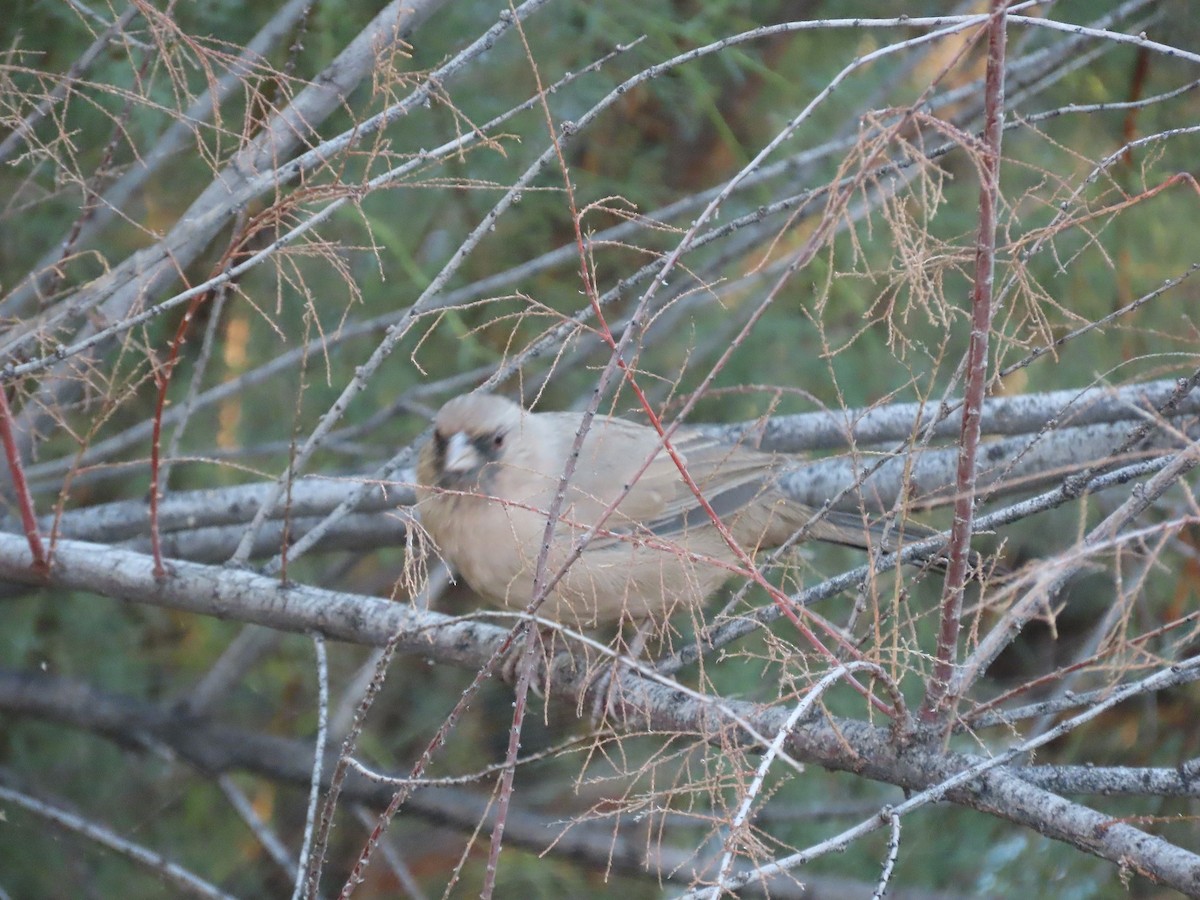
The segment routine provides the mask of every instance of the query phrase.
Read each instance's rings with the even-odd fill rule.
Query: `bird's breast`
[[[422,523],[444,558],[476,592],[493,599],[503,601],[512,583],[525,569],[534,564],[530,557],[539,543],[538,535],[546,519],[528,510],[493,498],[443,495],[432,499],[421,511]]]

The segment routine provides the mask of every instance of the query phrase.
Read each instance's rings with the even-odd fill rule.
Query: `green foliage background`
[[[716,392],[695,411],[696,421],[749,419],[769,409],[788,412],[935,396],[949,384],[966,339],[971,244],[978,217],[978,183],[964,154],[950,153],[930,173],[944,194],[924,206],[915,190],[900,205],[931,243],[960,256],[928,262],[946,300],[945,321],[932,320],[903,281],[889,293],[902,254],[890,223],[877,214],[842,233],[791,284],[717,378],[716,386],[775,385],[798,391]],[[503,125],[494,143],[343,208],[318,231],[338,265],[315,252],[257,268],[240,283],[204,386],[219,385],[344,324],[392,314],[412,303],[504,189],[546,143],[546,122],[536,109]],[[748,43],[656,78],[611,110],[569,147],[568,162],[580,203],[647,212],[730,177],[849,61],[895,37],[891,32],[833,28]],[[0,765],[30,791],[51,790],[112,827],[245,896],[279,895],[289,889],[210,781],[146,747],[134,749],[46,722],[19,719],[0,726]],[[239,629],[237,625],[80,595],[45,590],[0,600],[0,660],[9,668],[41,669],[135,697],[169,702],[186,694]],[[434,399],[416,396],[384,422],[372,417],[422,384],[498,363],[582,302],[577,256],[485,295],[493,298],[424,319],[349,410],[342,425],[372,427],[319,453],[310,471],[360,474],[421,434]],[[1183,184],[1061,236],[1028,263],[1030,277],[1052,297],[1036,323],[1014,308],[997,317],[996,366],[1117,308],[1195,264],[1197,191]],[[582,69],[617,44],[641,43],[550,98],[558,120],[576,119],[624,78],[681,51],[769,22],[800,18],[896,15],[896,3],[590,1],[551,3],[525,26],[544,83]],[[908,822],[895,883],[982,896],[1104,897],[1127,893],[1111,866],[974,814],[938,808]],[[185,437],[171,490],[272,479],[288,461],[289,441],[326,410],[382,335],[379,328],[311,358],[300,379],[293,370],[197,413]],[[61,157],[26,155],[0,169],[0,288],[7,292],[68,228],[80,209],[80,186],[105,159],[121,96],[82,85],[62,111],[63,141],[46,125],[38,133]],[[1136,111],[1068,113],[1005,133],[1003,225],[1013,234],[1051,220],[1090,167],[1132,138],[1196,124],[1200,90]],[[1013,392],[1164,376],[1195,365],[1197,284],[1182,287],[1011,377]],[[11,896],[157,897],[163,887],[111,856],[8,808],[0,825],[0,884]],[[534,93],[527,54],[511,36],[446,87],[447,98],[390,126],[373,155],[367,147],[340,160],[344,183],[382,171],[389,157],[435,147]],[[173,223],[237,144],[248,109],[239,96],[197,146],[157,174],[132,209],[134,222],[107,227],[95,248],[68,266],[64,290],[84,283]],[[696,387],[766,285],[753,282],[720,298],[691,304],[652,330],[639,364],[660,403]],[[7,72],[6,125],[46,89],[37,72],[65,72],[93,38],[77,12],[57,0],[15,0],[0,23]],[[364,745],[379,767],[405,769],[469,676],[403,658],[394,667]],[[471,256],[447,290],[462,289],[573,240],[560,172],[551,166]],[[310,643],[285,636],[280,650],[223,701],[223,716],[280,734],[309,736],[315,727]],[[789,142],[790,153],[867,127],[846,112],[911,104],[929,83],[930,70],[897,53],[850,79]],[[571,865],[511,849],[505,853],[498,896],[661,896],[653,881],[585,874]],[[1023,116],[1068,105],[1128,101],[1137,77],[1138,49],[1113,46],[1020,108]],[[1158,725],[1134,718],[1112,721],[1113,753],[1132,766],[1196,753],[1194,694],[1161,711]],[[1086,190],[1096,199],[1143,193],[1176,173],[1196,174],[1197,138],[1190,134],[1138,148]],[[512,700],[509,688],[490,684],[440,758],[438,772],[466,771],[502,759]],[[277,50],[269,62],[311,77],[368,21],[376,7],[333,0],[316,4],[300,51]],[[495,21],[495,3],[455,1],[420,29],[402,73],[427,70]],[[176,7],[178,25],[210,48],[244,45],[274,11],[274,4],[209,1]],[[151,416],[155,397],[144,354],[128,352],[105,360],[116,403],[87,441],[97,442]],[[297,563],[291,577],[319,583],[336,570],[343,588],[389,596],[403,559],[396,550],[356,557],[311,556]],[[151,147],[169,120],[178,87],[156,66],[147,101],[131,107],[111,162],[120,168]],[[529,804],[567,817],[604,788],[569,780],[580,760],[570,755],[528,768],[520,791]],[[899,796],[854,778],[814,773],[773,784],[776,801],[803,809]],[[419,879],[435,895],[452,863],[443,831],[404,817],[393,826]],[[67,489],[67,507],[146,495],[144,445],[129,460]],[[832,154],[730,201],[721,221],[833,178],[842,154]],[[542,407],[566,408],[589,391],[605,353],[596,341],[548,378]],[[664,231],[595,252],[594,269],[604,289],[673,244],[677,236]],[[299,845],[304,792],[235,776],[263,814],[289,826],[288,846]],[[770,699],[760,647],[750,643],[746,656],[710,673],[725,692]],[[1187,3],[1152,4],[1151,34],[1194,50],[1200,43]],[[1154,96],[1196,79],[1195,66],[1152,55],[1137,96]],[[884,851],[881,837],[812,869],[873,880]],[[320,131],[330,136],[387,104],[393,95],[365,84]],[[1009,557],[1036,552],[1049,534],[1074,528],[1074,513],[1064,511],[1009,535]],[[526,750],[552,745],[583,726],[567,710],[530,724]],[[91,71],[88,82],[133,89],[135,76],[125,52],[114,50]],[[1164,574],[1158,609],[1195,602],[1195,572]],[[333,684],[345,685],[364,657],[359,648],[333,648]],[[161,317],[136,336],[144,347],[165,348],[179,317]],[[74,452],[81,432],[63,429],[40,448],[45,460]],[[803,846],[830,831],[820,818],[796,823],[785,840]],[[174,47],[189,90],[202,90],[206,76],[185,47]],[[1055,3],[1059,20],[1088,21],[1103,4]],[[343,827],[332,852],[340,866],[361,845],[361,835]],[[483,876],[478,847],[456,893],[470,896]],[[552,372],[549,353],[522,373],[528,387]],[[205,278],[224,245],[219,240],[187,277]],[[187,360],[172,383],[172,402],[182,402],[191,372]],[[621,220],[605,208],[584,217],[594,232]],[[947,4],[907,3],[909,16],[946,14]],[[807,214],[780,235],[794,248],[811,220]],[[847,556],[820,550],[814,568],[833,571]],[[650,738],[621,745],[631,757],[655,751]],[[754,253],[711,271],[736,277]],[[705,834],[708,798],[698,797],[696,835]],[[1195,814],[1188,804],[1164,803],[1157,815]],[[918,137],[928,150],[945,139],[931,128]],[[636,290],[611,309],[614,320],[630,310]],[[1068,740],[1050,754],[1067,762],[1077,749]],[[44,484],[39,510],[48,512],[56,493]],[[1014,29],[1013,46],[1045,37]],[[718,250],[688,258],[699,269]],[[296,90],[280,79],[264,93]],[[833,694],[830,709],[854,701]]]

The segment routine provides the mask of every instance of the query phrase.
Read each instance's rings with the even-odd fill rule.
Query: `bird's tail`
[[[908,546],[937,536],[940,532],[908,518],[900,522],[887,518],[866,518],[863,513],[832,509],[817,517],[811,508],[797,506],[796,515],[790,516],[787,524],[794,532],[804,529],[804,538],[866,550],[895,553]],[[937,566],[940,548],[930,549],[927,559]]]

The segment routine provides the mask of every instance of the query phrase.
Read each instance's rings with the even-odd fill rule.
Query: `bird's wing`
[[[678,473],[670,459],[660,448],[658,435],[651,429],[623,419],[597,415],[586,434],[572,478],[568,498],[569,516],[576,522],[585,526],[593,525],[605,510],[619,499],[616,513],[605,522],[604,528],[615,531],[629,531],[635,523],[658,517],[675,492]],[[564,468],[573,446],[580,421],[579,415],[572,413],[538,413],[540,422],[546,425],[547,443],[552,443],[547,460],[556,471],[552,478],[557,488],[557,475]],[[639,469],[655,450],[659,451],[648,469],[638,478]]]
[[[563,516],[577,527],[591,527],[623,492],[614,512],[603,523],[605,533],[592,538],[591,549],[600,549],[639,533],[674,543],[711,524],[710,512],[698,500],[653,429],[623,419],[597,416],[584,440]],[[671,442],[706,502],[745,549],[779,545],[801,528],[807,528],[807,538],[863,548],[873,546],[892,551],[898,549],[901,531],[878,522],[867,523],[857,512],[830,510],[813,523],[815,510],[786,496],[776,484],[782,461],[775,455],[712,439],[697,431],[684,428],[675,433]],[[559,440],[553,457],[565,464],[581,420],[576,413],[546,413]],[[904,527],[908,541],[934,533],[914,522]],[[652,452],[655,457],[639,476],[639,471]]]
[[[677,488],[656,517],[642,521],[645,529],[660,537],[670,540],[711,524],[710,509],[730,529],[737,540],[751,547],[760,543],[778,508],[785,502],[775,486],[777,459],[772,455],[714,440],[696,432],[681,429],[672,444],[686,458],[688,474],[704,498],[707,508],[699,500],[674,467]]]
[[[660,437],[653,429],[622,419],[597,416],[585,439],[573,478],[569,513],[575,521],[590,526],[620,496],[616,510],[605,522],[604,529],[619,534],[636,532],[647,533],[669,540],[712,521],[683,478],[676,463],[662,447]],[[725,521],[731,521],[771,489],[775,460],[772,456],[719,442],[689,430],[680,430],[671,443],[714,512]],[[555,434],[567,435],[567,446],[558,448],[556,458],[566,459],[580,420],[562,413],[562,421],[553,422]],[[650,454],[655,454],[649,465],[639,473]]]

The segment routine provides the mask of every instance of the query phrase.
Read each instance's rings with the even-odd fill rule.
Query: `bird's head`
[[[419,483],[427,487],[491,494],[494,479],[521,427],[524,411],[516,404],[504,398],[489,394],[472,394],[458,397],[447,402],[435,416],[433,435],[421,452],[417,471]]]

